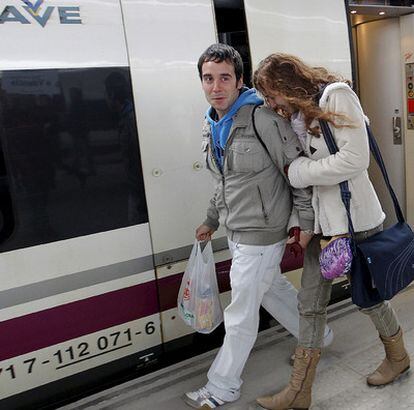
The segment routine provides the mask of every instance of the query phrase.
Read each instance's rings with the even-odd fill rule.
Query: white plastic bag
[[[223,313],[220,301],[211,241],[207,243],[203,251],[201,251],[200,242],[196,241],[194,245],[183,277],[178,295],[177,304],[179,316],[183,319],[184,322],[200,333],[211,333],[223,320]]]

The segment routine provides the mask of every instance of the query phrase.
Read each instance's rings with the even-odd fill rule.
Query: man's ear
[[[237,85],[237,89],[238,89],[240,90],[243,86],[244,82],[243,81],[243,77],[242,77],[238,80]]]

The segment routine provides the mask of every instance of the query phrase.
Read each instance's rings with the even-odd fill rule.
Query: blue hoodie
[[[238,98],[230,108],[230,110],[218,121],[213,120],[211,116],[214,112],[211,106],[206,113],[206,117],[210,125],[214,148],[215,156],[222,170],[223,165],[223,157],[224,151],[233,121],[233,117],[242,106],[247,105],[259,105],[263,104],[263,100],[257,96],[255,89],[243,88]]]

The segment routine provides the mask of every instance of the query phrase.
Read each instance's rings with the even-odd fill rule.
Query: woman
[[[272,108],[290,117],[292,126],[300,138],[306,157],[300,157],[291,163],[286,171],[292,186],[298,188],[313,186],[313,205],[315,209],[315,234],[307,249],[307,253],[320,253],[320,236],[334,236],[348,233],[348,222],[345,208],[341,199],[339,183],[347,179],[351,193],[351,213],[357,240],[362,240],[382,230],[382,226],[385,216],[367,173],[369,162],[369,146],[365,123],[366,119],[357,96],[343,79],[320,67],[309,66],[295,56],[278,53],[269,56],[261,62],[254,74],[254,85],[263,95]],[[318,269],[309,269],[303,271],[301,289],[298,296],[300,316],[299,336],[291,378],[287,387],[278,394],[258,399],[258,404],[267,409],[277,410],[290,409],[308,409],[311,403],[311,390],[321,350],[323,331],[326,321],[326,308],[330,298],[332,281],[323,279]],[[360,310],[369,316],[375,326],[384,345],[386,357],[379,367],[366,379],[370,386],[380,386],[390,383],[409,368],[410,360],[404,345],[401,328],[392,307],[385,301],[370,308]],[[339,150],[336,154],[331,155],[320,132],[319,119],[328,121]]]

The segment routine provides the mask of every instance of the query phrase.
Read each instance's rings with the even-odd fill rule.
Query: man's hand
[[[196,239],[199,241],[204,241],[209,240],[212,238],[211,237],[215,231],[216,230],[204,224],[201,224],[196,230]]]

